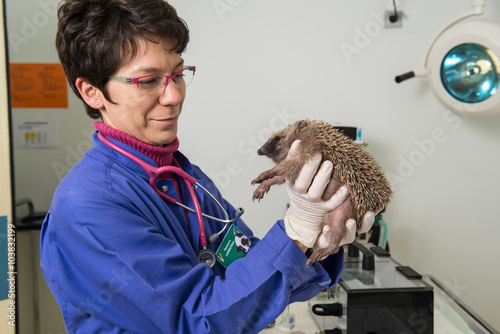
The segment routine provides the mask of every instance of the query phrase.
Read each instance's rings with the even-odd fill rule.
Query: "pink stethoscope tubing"
[[[209,241],[213,243],[226,228],[228,223],[232,223],[238,219],[243,214],[244,210],[242,208],[238,208],[234,219],[230,219],[227,213],[218,200],[206,189],[197,182],[195,178],[194,178],[183,170],[180,167],[174,158],[174,162],[177,166],[171,166],[155,167],[147,163],[109,140],[100,132],[98,132],[98,136],[101,141],[109,147],[135,162],[149,175],[149,183],[150,185],[160,197],[169,203],[178,205],[196,214],[200,232],[200,242],[202,247],[206,250],[207,242],[207,238],[205,232],[203,221],[203,216],[223,223],[225,224],[224,228],[210,237]],[[156,185],[156,181],[161,174],[170,172],[176,174],[184,180],[191,197],[194,204],[194,209],[190,208],[164,193],[159,190]],[[201,207],[193,187],[199,187],[215,201],[222,211],[226,218],[225,220],[202,213]]]

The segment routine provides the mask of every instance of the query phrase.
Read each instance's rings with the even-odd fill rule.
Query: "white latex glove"
[[[351,243],[355,240],[357,231],[360,234],[367,232],[370,230],[374,222],[376,215],[374,212],[368,211],[363,217],[362,225],[358,231],[356,225],[356,221],[353,219],[348,219],[346,223],[346,232],[343,238],[339,243],[339,247],[343,245]],[[331,244],[333,240],[333,234],[329,233],[330,227],[326,224],[317,239],[313,247],[313,251],[320,249],[325,248]]]
[[[287,235],[292,239],[298,241],[308,248],[313,247],[321,230],[321,223],[325,214],[326,213],[335,209],[345,200],[348,194],[347,188],[343,186],[327,201],[322,200],[323,193],[331,178],[331,174],[333,170],[333,164],[329,161],[324,161],[316,175],[316,172],[321,162],[322,158],[319,154],[304,165],[295,183],[293,185],[286,179],[286,188],[288,193],[290,206],[284,220]],[[292,145],[288,154],[287,159],[292,159],[297,153],[297,148],[300,142],[297,140]]]

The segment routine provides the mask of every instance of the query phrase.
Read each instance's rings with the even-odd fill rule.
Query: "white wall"
[[[425,51],[435,33],[450,20],[472,9],[472,0],[404,1],[404,20],[402,29],[382,29],[375,13],[387,8],[392,1],[379,0],[337,1],[304,0],[216,1],[178,0],[171,2],[190,26],[192,39],[185,58],[187,62],[198,66],[196,81],[189,89],[180,131],[181,149],[213,175],[218,175],[223,192],[233,203],[246,209],[245,219],[262,236],[277,217],[282,217],[286,200],[284,188],[276,188],[259,204],[252,203],[250,181],[271,163],[247,152],[254,137],[261,144],[268,129],[284,123],[274,121],[277,113],[290,115],[291,121],[305,117],[363,124],[369,150],[392,177],[396,195],[383,217],[389,224],[389,241],[395,258],[423,273],[431,274],[450,286],[469,305],[496,328],[500,328],[496,303],[500,296],[496,283],[500,270],[494,246],[500,234],[500,219],[496,209],[500,199],[500,117],[479,120],[459,118],[449,114],[433,95],[424,79],[413,79],[397,86],[394,76],[422,66]],[[442,131],[441,140],[425,156],[413,170],[405,170],[402,161],[416,158],[422,151],[416,143],[428,143],[434,131]],[[488,1],[485,17],[499,19],[500,1]],[[340,50],[348,44],[360,51],[348,57]],[[369,40],[362,40],[359,31],[368,32]]]
[[[261,236],[284,214],[286,195],[283,187],[274,189],[261,203],[252,203],[250,180],[272,164],[264,158],[256,156],[255,151],[271,132],[297,119],[307,118],[363,124],[369,150],[390,176],[396,193],[384,216],[389,226],[389,240],[393,257],[425,274],[432,274],[455,291],[469,306],[496,328],[500,328],[495,302],[500,298],[500,290],[495,283],[500,271],[494,245],[500,233],[500,220],[496,207],[499,201],[500,171],[500,117],[484,119],[464,119],[449,113],[433,95],[424,79],[413,79],[397,86],[394,76],[422,65],[425,51],[432,37],[446,22],[472,9],[472,0],[403,1],[405,15],[402,29],[382,29],[376,13],[387,8],[392,1],[378,0],[338,1],[314,0],[171,0],[191,28],[191,41],[184,59],[198,68],[195,81],[189,88],[180,127],[180,149],[217,180],[222,191],[234,205],[245,207],[245,221]],[[88,140],[82,130],[92,128],[78,100],[71,98],[69,110],[15,110],[15,114],[55,115],[61,118],[61,146],[60,150],[16,151],[16,185],[19,197],[30,195],[39,210],[46,209],[58,180],[51,165],[55,161],[61,162],[85,146]],[[57,62],[53,47],[55,14],[47,24],[39,27],[36,37],[19,46],[21,51],[13,54],[13,61]],[[21,35],[23,14],[28,20],[43,9],[38,0],[31,0],[34,5],[8,0],[9,29]],[[485,18],[499,19],[500,2],[491,0],[487,4]],[[429,144],[437,130],[440,141],[422,150],[423,143]],[[340,48],[358,48],[356,53],[346,55]],[[35,187],[33,181],[45,179],[42,188]],[[404,161],[416,162],[408,169]],[[32,168],[33,159],[37,160],[37,169]],[[361,39],[361,32],[368,35],[368,39]]]

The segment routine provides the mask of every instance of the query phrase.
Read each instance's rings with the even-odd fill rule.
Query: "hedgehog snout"
[[[262,147],[257,150],[258,155],[265,155],[265,152]]]

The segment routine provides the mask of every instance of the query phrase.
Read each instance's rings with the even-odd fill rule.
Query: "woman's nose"
[[[175,82],[171,79],[167,82],[166,88],[165,86],[163,93],[161,95],[159,100],[161,104],[165,104],[166,105],[170,104],[174,105],[178,104],[182,102],[185,96],[185,88],[178,88]]]

